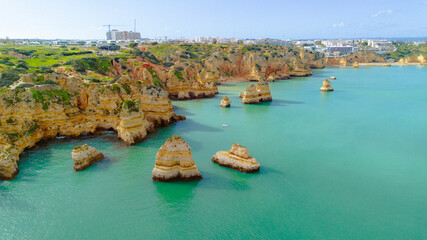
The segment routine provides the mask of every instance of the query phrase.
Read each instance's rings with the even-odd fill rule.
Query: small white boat
[[[228,125],[226,124],[222,124],[222,127],[228,127]]]

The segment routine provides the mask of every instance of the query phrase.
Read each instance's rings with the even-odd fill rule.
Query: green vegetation
[[[71,64],[76,71],[82,73],[86,73],[87,69],[103,75],[110,71],[111,62],[109,58],[107,57],[100,57],[98,58],[87,58],[77,59],[72,61]]]
[[[241,53],[245,54],[249,52],[249,50],[245,47],[243,47],[240,49]]]
[[[128,111],[131,112],[139,112],[139,106],[138,108],[139,103],[138,101],[124,100],[122,106],[123,109]]]
[[[155,55],[154,55],[150,52],[143,52],[137,49],[136,48],[133,52],[134,55],[137,56],[144,58],[155,64],[160,64],[161,62],[161,61],[157,59]]]
[[[120,93],[121,89],[120,89],[119,85],[115,84],[110,86],[109,85],[110,90],[114,92],[115,91],[118,93]]]
[[[131,93],[131,89],[129,85],[127,84],[121,84],[122,87],[127,94],[130,94]]]
[[[181,81],[185,81],[182,75],[182,72],[178,70],[175,69],[173,75],[174,73],[174,75],[177,79]]]
[[[176,135],[169,137],[167,140],[169,141],[177,139],[182,139],[182,137]]]
[[[39,128],[38,121],[39,120],[33,120],[31,123],[30,127],[29,128],[26,132],[26,135],[32,136],[34,134],[35,130]]]
[[[32,87],[34,86],[34,84],[28,83],[23,83],[19,85],[15,88],[18,89]]]
[[[288,48],[278,46],[266,45],[244,45],[240,44],[236,45],[214,44],[171,44],[155,43],[143,45],[142,48],[136,48],[140,46],[135,43],[129,44],[130,49],[123,49],[113,52],[109,52],[110,55],[106,55],[98,49],[94,47],[84,47],[78,46],[72,47],[60,46],[61,47],[5,45],[0,46],[0,72],[4,74],[0,81],[0,87],[5,86],[9,86],[19,79],[20,74],[29,73],[36,73],[37,77],[33,79],[35,84],[46,84],[41,74],[53,72],[54,68],[63,67],[63,71],[73,74],[73,69],[79,74],[85,75],[84,78],[94,83],[109,81],[113,84],[111,74],[115,74],[112,67],[114,62],[120,64],[121,68],[129,72],[136,68],[141,68],[144,64],[140,62],[133,62],[130,69],[129,64],[126,60],[130,58],[140,57],[145,59],[154,64],[162,65],[169,69],[179,62],[187,66],[196,63],[204,66],[206,59],[212,56],[220,57],[225,61],[229,61],[230,54],[236,53],[240,52],[244,54],[251,52],[259,51],[266,56],[282,56]],[[153,79],[153,84],[163,88],[163,82],[159,79],[158,74],[151,71]],[[176,68],[174,74],[179,80],[184,80],[183,70]]]
[[[20,61],[24,62],[28,67],[30,71],[34,68],[35,69],[41,67],[51,67],[56,64],[63,64],[74,59],[85,57],[95,57],[94,52],[95,48],[73,47],[69,49],[64,46],[60,47],[38,46],[11,46],[5,45],[0,47],[0,53],[3,55],[7,55],[6,59],[4,58],[0,59],[0,70],[3,64],[7,66],[13,66]]]
[[[130,48],[134,48],[138,46],[138,43],[130,43],[129,46]]]
[[[13,91],[12,93],[14,94],[11,94],[7,97],[3,97],[3,101],[5,102],[6,106],[10,106],[14,104],[15,103],[21,102],[22,100],[19,96],[19,94],[26,91],[25,89],[21,88],[17,88],[11,91]],[[29,100],[27,99],[26,99],[27,101]]]
[[[43,105],[43,109],[46,111],[51,103],[55,103],[65,105],[70,105],[71,103],[71,97],[69,93],[61,89],[62,90],[51,90],[39,91],[34,89],[30,89],[30,91],[36,103],[40,103]]]
[[[9,90],[8,88],[4,88],[0,90],[0,95],[2,95]]]
[[[16,122],[16,120],[11,118],[8,118],[6,121],[7,124],[11,124]]]
[[[155,70],[148,68],[147,69],[151,75],[153,79],[153,84],[161,88],[164,88],[163,83]]]
[[[393,44],[396,48],[396,51],[384,54],[382,56],[387,59],[387,58],[391,58],[396,60],[396,61],[402,58],[403,58],[422,55],[425,58],[427,58],[427,46],[426,44],[422,45],[410,45],[404,42],[398,42],[400,41],[396,42],[393,42]]]

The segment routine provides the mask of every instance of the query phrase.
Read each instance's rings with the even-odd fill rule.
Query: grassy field
[[[417,45],[411,45],[403,43],[395,43],[396,48],[397,47],[396,51],[382,55],[386,58],[392,58],[398,60],[402,58],[410,57],[413,56],[417,56],[421,55],[425,58],[427,58],[427,45],[421,45],[415,46]]]
[[[12,63],[17,66],[19,59],[25,62],[29,68],[34,67],[50,67],[56,64],[62,65],[72,60],[81,58],[90,57],[94,57],[98,56],[95,54],[98,50],[94,48],[80,47],[60,47],[38,46],[0,46],[0,68],[4,69],[11,66]],[[6,62],[11,62],[8,66]]]

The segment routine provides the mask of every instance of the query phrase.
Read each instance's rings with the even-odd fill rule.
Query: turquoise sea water
[[[19,163],[20,173],[14,181],[0,181],[0,239],[427,239],[427,68],[413,66],[389,67],[333,68],[314,70],[314,76],[270,83],[274,102],[257,105],[242,105],[237,95],[250,83],[239,83],[219,86],[220,94],[213,98],[190,101],[174,102],[177,113],[185,115],[187,120],[158,130],[143,142],[130,147],[117,140],[115,133],[71,139],[63,139],[41,143],[23,154]],[[204,178],[198,182],[184,182],[164,183],[152,182],[151,175],[157,150],[170,135],[181,135],[192,148],[193,156]],[[220,150],[228,150],[234,141],[246,146],[261,165],[260,173],[247,174],[221,167],[211,162],[211,156]],[[104,153],[106,159],[81,172],[74,172],[71,151],[76,144],[90,144]],[[331,82],[336,91],[323,94],[319,91],[323,78],[336,75],[337,80]],[[218,107],[220,100],[225,94],[233,100],[232,108],[225,109]]]

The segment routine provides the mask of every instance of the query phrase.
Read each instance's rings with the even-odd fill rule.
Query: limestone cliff
[[[138,57],[140,58],[129,59],[125,60],[121,59],[112,62],[114,71],[113,75],[119,75],[125,73],[125,72],[122,66],[124,66],[130,78],[136,81],[141,81],[146,85],[156,86],[164,89],[167,91],[169,98],[176,100],[183,100],[208,97],[213,97],[218,91],[216,84],[217,80],[219,77],[213,74],[200,71],[202,67],[197,64],[185,64],[177,61],[172,68],[168,68],[159,64],[153,63],[145,59]]]
[[[156,156],[155,166],[152,172],[153,176],[153,180],[158,181],[188,180],[201,179],[202,177],[192,157],[191,150],[190,146],[179,136],[172,136],[166,140],[165,144],[161,146]]]
[[[427,63],[427,61],[424,57],[423,55],[414,55],[414,56],[403,58],[399,60],[400,65],[401,64],[412,63],[418,63],[423,64]]]
[[[76,171],[80,171],[88,167],[94,163],[100,161],[104,158],[104,155],[99,151],[92,147],[85,144],[86,145],[79,146],[75,146],[72,152],[72,158],[74,162],[74,170]]]
[[[19,170],[17,164],[17,163],[19,159],[19,151],[14,147],[11,146],[7,148],[0,151],[0,180],[11,180],[17,175]]]
[[[329,57],[325,58],[325,65],[341,65],[343,66],[350,65],[356,62],[361,63],[385,63],[386,61],[384,58],[370,51],[359,51],[344,57]]]
[[[228,151],[219,151],[212,157],[212,161],[222,166],[230,168],[243,172],[247,172],[247,173],[259,171],[260,165],[255,158],[254,158],[249,154],[249,150],[245,147],[235,143],[233,143],[231,149]]]
[[[126,142],[130,144],[142,139],[146,134],[143,129],[152,130],[152,125],[165,125],[184,118],[174,115],[172,105],[163,89],[152,89],[139,82],[131,82],[130,78],[124,76],[109,84],[101,83],[96,84],[77,77],[55,74],[44,75],[51,81],[40,85],[28,83],[26,87],[11,89],[2,92],[0,99],[0,149],[2,153],[0,161],[0,177],[11,179],[17,172],[16,162],[20,153],[36,144],[39,140],[51,138],[59,135],[76,137],[82,134],[91,134],[103,129],[112,129],[120,132],[119,136]],[[136,104],[139,108],[137,114],[130,114],[124,104],[125,100]],[[35,77],[31,75],[28,79]]]
[[[260,81],[255,85],[253,84],[249,85],[245,91],[242,96],[242,103],[247,104],[258,104],[259,102],[263,102],[272,101],[272,97],[270,91],[268,83],[264,81]]]
[[[303,55],[304,59],[301,58],[300,53],[296,50],[291,48],[276,46],[264,46],[260,45],[246,46],[242,45],[228,46],[213,46],[193,44],[185,44],[181,45],[167,45],[159,47],[155,46],[148,46],[146,50],[152,49],[157,53],[157,57],[171,65],[165,82],[169,81],[175,76],[181,83],[177,84],[173,79],[167,90],[178,96],[173,86],[181,87],[187,83],[197,82],[205,86],[206,83],[214,83],[218,84],[230,81],[254,81],[265,79],[272,81],[280,79],[287,79],[291,76],[306,76],[312,74],[310,66],[323,67],[321,59],[315,53],[308,52]],[[173,54],[165,55],[159,52],[159,48],[173,50]]]
[[[300,52],[300,57],[304,63],[308,65],[311,68],[324,68],[325,66],[324,57],[323,53],[301,49]]]

